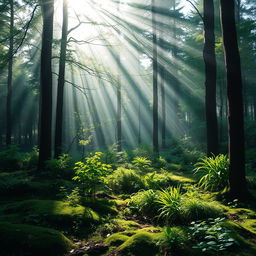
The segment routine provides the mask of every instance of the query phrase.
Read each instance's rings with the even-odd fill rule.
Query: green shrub
[[[120,167],[110,175],[105,178],[105,183],[113,192],[120,193],[125,193],[130,194],[138,191],[145,188],[144,179],[133,170]]]
[[[169,189],[163,190],[159,192],[159,198],[157,202],[159,203],[161,207],[159,211],[160,211],[159,218],[163,218],[166,222],[167,223],[169,223],[176,220],[180,217],[181,209],[181,204],[182,196],[180,187],[176,188],[177,187],[170,187]]]
[[[132,213],[137,215],[138,217],[142,218],[146,218],[150,220],[151,221],[154,219],[158,212],[159,206],[158,202],[157,202],[159,198],[158,192],[153,190],[148,190],[144,191],[141,191],[131,197],[131,198],[128,205]]]
[[[196,168],[194,169],[194,173],[199,175],[200,179],[198,183],[200,187],[210,191],[219,191],[227,187],[228,186],[228,182],[229,162],[228,157],[224,155],[219,155],[215,157],[207,157],[201,158],[199,162],[195,164]]]
[[[46,161],[46,164],[47,176],[53,177],[57,177],[70,178],[72,177],[74,173],[72,169],[72,158],[67,154],[63,154],[57,159],[51,159]]]
[[[150,169],[152,162],[150,160],[145,157],[135,157],[133,161],[132,162],[134,165],[135,166],[140,170],[145,171]]]
[[[74,167],[76,176],[72,178],[74,179],[73,180],[77,181],[82,184],[84,190],[90,194],[95,195],[96,189],[96,185],[98,185],[103,184],[104,178],[108,174],[111,172],[111,166],[103,163],[100,160],[103,153],[101,152],[96,152],[93,156],[85,158],[85,162],[79,162],[75,163],[76,167],[75,168]]]
[[[20,169],[21,153],[19,153],[18,148],[17,146],[9,146],[8,148],[0,152],[0,166],[1,170],[6,171],[16,171]]]

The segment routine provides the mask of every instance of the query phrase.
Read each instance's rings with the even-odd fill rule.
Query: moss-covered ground
[[[154,168],[144,173],[135,169],[127,171],[125,167],[118,168],[105,181],[106,187],[101,184],[95,197],[84,193],[78,197],[72,190],[75,186],[71,179],[56,177],[36,176],[33,171],[0,172],[0,235],[1,247],[0,255],[6,256],[47,255],[89,255],[146,256],[169,255],[202,255],[251,256],[256,255],[256,215],[254,202],[250,201],[246,202],[218,200],[218,194],[204,191],[198,188],[190,172],[174,171],[168,170],[174,166],[169,165],[166,170]],[[181,196],[178,200],[178,208],[172,209],[168,212],[169,220],[160,215],[161,204],[158,203],[162,189],[168,189],[171,185],[180,189]]]

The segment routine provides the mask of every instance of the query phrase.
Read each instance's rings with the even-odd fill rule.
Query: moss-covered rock
[[[130,237],[119,233],[115,233],[117,234],[114,234],[110,236],[105,240],[105,244],[109,246],[118,246],[124,243],[124,242]]]
[[[71,241],[67,238],[61,233],[53,229],[39,227],[30,225],[18,224],[13,224],[6,222],[0,222],[0,231],[1,251],[1,255],[5,256],[14,255],[18,256],[27,255],[47,255],[51,256],[62,255],[67,252],[70,248],[74,247]]]
[[[117,249],[120,254],[120,255],[131,256],[154,256],[158,254],[159,253],[159,249],[157,245],[157,243],[159,239],[159,234],[157,233],[151,233],[144,231],[140,231],[135,234],[127,239],[124,243],[120,245]]]
[[[45,226],[50,226],[58,228],[62,230],[67,229],[73,229],[74,225],[78,225],[82,227],[97,223],[100,219],[97,213],[90,209],[80,205],[75,207],[71,206],[66,202],[51,200],[24,200],[26,201],[17,202],[6,205],[2,210],[2,212],[5,216],[3,217],[7,218],[10,217],[12,222],[20,222],[20,221],[31,224],[37,224]]]

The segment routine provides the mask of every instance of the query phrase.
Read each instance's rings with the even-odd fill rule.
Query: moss
[[[115,233],[117,234],[114,234],[110,236],[105,240],[105,244],[109,246],[118,246],[124,243],[129,237],[125,235],[119,233]]]
[[[182,176],[173,174],[169,174],[170,179],[174,182],[178,184],[184,184],[191,183],[189,184],[194,183],[196,182],[191,178],[189,178]]]
[[[3,213],[6,215],[14,215],[18,213],[18,217],[22,219],[23,222],[35,224],[40,223],[40,225],[53,226],[61,229],[64,228],[72,228],[75,222],[79,222],[81,226],[90,225],[99,221],[99,217],[98,214],[89,208],[81,206],[72,207],[68,203],[60,201],[48,200],[25,200],[25,201],[13,203],[8,205],[3,208]]]
[[[1,255],[15,255],[19,256],[20,255],[62,255],[74,246],[71,241],[67,238],[61,233],[55,230],[46,228],[38,227],[30,225],[18,224],[11,224],[7,222],[0,222],[1,230],[0,228],[1,251]]]
[[[139,228],[140,226],[139,224],[133,221],[129,221],[120,219],[116,219],[112,220],[114,221],[120,230],[134,230]]]
[[[92,198],[82,198],[81,203],[83,205],[91,208],[102,215],[102,216],[111,215],[117,215],[118,213],[118,211],[116,207],[116,202],[113,200],[104,199]]]
[[[159,240],[159,234],[151,233],[144,231],[138,231],[140,232],[136,232],[136,234],[130,237],[122,244],[117,248],[117,250],[120,254],[121,255],[130,256],[134,255],[134,256],[138,255],[139,256],[154,256],[158,254],[159,253],[159,249],[157,245],[157,241]]]

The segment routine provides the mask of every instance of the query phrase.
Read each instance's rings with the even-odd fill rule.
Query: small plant
[[[228,185],[229,163],[228,157],[222,154],[215,157],[207,157],[201,158],[199,162],[195,164],[196,168],[194,169],[194,173],[200,175],[200,179],[198,183],[200,187],[210,191],[219,191],[227,187]]]
[[[75,163],[75,177],[73,177],[73,180],[77,181],[82,184],[84,190],[88,192],[90,194],[95,195],[97,185],[103,184],[104,178],[106,176],[111,173],[111,166],[107,164],[102,163],[100,160],[103,153],[101,152],[96,152],[93,156],[85,158],[85,162],[79,162]]]
[[[159,218],[162,218],[168,223],[176,219],[180,216],[181,206],[181,202],[182,196],[180,187],[176,188],[177,187],[170,187],[169,189],[163,190],[159,192],[159,198],[157,202],[162,206],[160,209],[160,210]]]
[[[63,197],[64,201],[65,201],[70,204],[70,206],[76,207],[80,202],[81,198],[80,193],[80,189],[77,187],[75,187],[75,188],[70,191],[72,192],[68,192],[68,189],[65,187],[61,186],[60,189],[60,191],[59,196]]]
[[[138,169],[144,171],[149,169],[152,163],[151,160],[150,160],[145,157],[135,157],[133,161],[132,162]]]
[[[67,154],[61,154],[58,159],[51,159],[47,161],[46,162],[46,169],[47,169],[50,176],[55,176],[59,177],[66,176],[70,177],[71,169],[71,162],[72,158]]]
[[[190,232],[190,238],[195,244],[192,248],[196,249],[200,249],[202,252],[215,253],[220,251],[224,251],[236,245],[238,245],[238,242],[232,237],[231,236],[231,231],[223,225],[221,224],[223,223],[225,219],[223,218],[218,218],[214,219],[209,219],[208,221],[198,222],[192,222],[190,228],[189,226]]]
[[[163,228],[163,230],[161,238],[159,241],[159,245],[164,249],[162,250],[167,250],[173,252],[178,249],[183,247],[186,240],[187,240],[186,237],[185,233],[180,229],[176,227],[173,227],[167,226]]]

